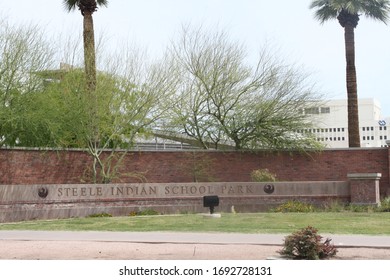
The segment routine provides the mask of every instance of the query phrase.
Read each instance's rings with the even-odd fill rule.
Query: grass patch
[[[332,234],[358,234],[381,235],[390,235],[390,212],[381,213],[329,212],[314,212],[312,213],[270,213],[238,214],[222,213],[221,219],[204,219],[202,215],[195,214],[179,215],[140,216],[128,217],[112,217],[78,218],[53,220],[39,221],[29,221],[13,223],[6,223],[0,224],[0,230],[37,230],[82,231],[134,231],[138,232],[155,231],[198,232],[275,233],[289,233],[308,226],[316,227],[319,231]]]

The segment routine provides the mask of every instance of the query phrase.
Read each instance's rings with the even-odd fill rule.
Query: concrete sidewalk
[[[90,241],[113,242],[145,243],[156,244],[213,244],[220,245],[229,244],[236,245],[240,244],[251,245],[269,245],[278,246],[282,245],[284,239],[287,234],[248,234],[226,233],[194,233],[172,232],[110,232],[82,231],[84,232],[70,231],[0,231],[0,240],[9,241]],[[338,247],[354,247],[383,248],[390,249],[390,236],[345,235],[321,234],[325,238],[331,238],[334,245]]]

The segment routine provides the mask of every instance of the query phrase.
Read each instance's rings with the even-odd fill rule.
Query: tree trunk
[[[99,130],[98,126],[99,122],[98,113],[98,100],[96,90],[96,85],[97,81],[96,74],[96,62],[95,49],[94,30],[92,13],[86,11],[84,13],[83,28],[84,50],[84,55],[85,75],[86,83],[85,88],[88,100],[88,107],[90,122],[90,138],[91,146],[96,150],[99,144]]]
[[[348,111],[348,129],[349,147],[360,147],[359,117],[358,112],[357,80],[356,76],[355,59],[354,27],[349,25],[344,26],[345,34],[346,68],[346,83],[347,89]]]
[[[84,16],[83,36],[84,42],[84,60],[86,77],[87,87],[88,93],[93,94],[96,89],[96,65],[95,50],[94,29],[93,22],[93,18],[91,13],[85,13]]]

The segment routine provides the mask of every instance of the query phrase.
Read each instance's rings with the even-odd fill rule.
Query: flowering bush
[[[291,235],[287,236],[284,241],[284,245],[283,249],[278,252],[283,256],[294,259],[301,259],[310,260],[327,259],[332,257],[336,255],[337,251],[334,245],[331,244],[331,239],[327,238],[322,244],[322,236],[318,235],[318,230],[313,227],[309,226],[296,232]]]

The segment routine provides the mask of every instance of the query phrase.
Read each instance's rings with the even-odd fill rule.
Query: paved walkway
[[[0,259],[20,259],[24,260],[45,259],[62,259],[66,260],[101,259],[107,260],[112,259],[167,260],[165,259],[198,260],[225,260],[266,259],[279,256],[278,251],[282,248],[283,240],[286,235],[282,234],[247,234],[225,233],[189,233],[167,232],[91,232],[37,231],[0,231]],[[339,250],[337,254],[337,259],[381,259],[390,260],[390,236],[336,235],[320,234],[325,238],[329,237]]]
[[[101,241],[141,243],[156,243],[191,244],[237,244],[260,245],[282,245],[284,239],[287,234],[248,234],[226,233],[193,233],[171,232],[103,232],[92,231],[88,232],[66,231],[0,231],[0,240],[37,241]],[[331,238],[334,245],[338,247],[357,247],[390,248],[390,236],[347,235],[342,235],[320,234],[325,238]]]

